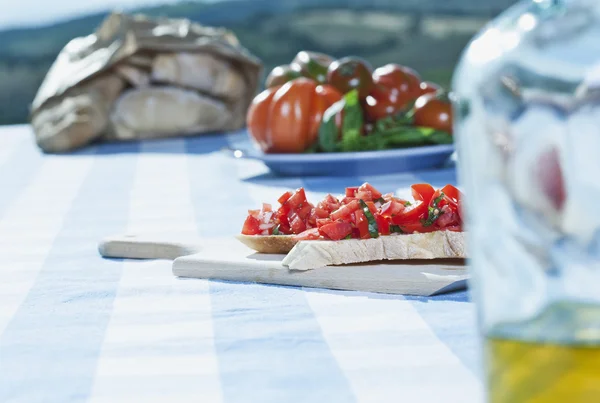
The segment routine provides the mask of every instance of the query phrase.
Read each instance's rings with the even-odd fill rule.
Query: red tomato
[[[337,210],[332,213],[331,214],[331,219],[334,220],[342,219],[349,216],[351,214],[360,208],[360,204],[358,200],[354,200],[347,204],[342,206]]]
[[[389,235],[390,233],[390,224],[388,220],[384,217],[382,215],[377,214],[375,217],[378,227],[379,233],[382,235]]]
[[[388,64],[375,70],[373,74],[373,80],[375,85],[366,100],[365,111],[368,119],[374,121],[396,113],[401,110],[420,95],[420,77],[415,71],[407,67],[396,64]]]
[[[251,215],[249,215],[246,219],[243,225],[242,234],[247,235],[257,235],[261,233],[262,232],[259,227],[260,225],[260,221],[256,218]]]
[[[353,57],[345,57],[330,64],[328,69],[327,80],[328,83],[344,94],[354,89],[358,90],[359,98],[364,99],[370,92],[373,86],[372,69],[368,62],[362,59]]]
[[[358,192],[359,187],[347,187],[345,190],[345,195],[348,197],[355,197],[357,190]]]
[[[428,210],[428,203],[417,201],[412,205],[408,207],[400,213],[390,218],[393,224],[400,225],[416,222],[422,218],[427,214]]]
[[[326,225],[336,222],[328,218],[324,218],[326,219],[318,219],[317,222],[317,227],[319,228],[325,225]]]
[[[287,202],[292,209],[297,209],[307,202],[307,200],[304,188],[300,188],[296,190],[296,191],[288,200]]]
[[[307,229],[305,223],[302,218],[297,215],[298,214],[293,214],[291,218],[290,219],[290,223],[292,231],[296,234],[299,234],[303,232]]]
[[[352,233],[352,228],[351,224],[344,222],[335,222],[319,227],[319,233],[324,236],[330,239],[335,241],[340,240],[345,238]]]
[[[380,211],[382,216],[389,217],[396,215],[400,213],[406,209],[405,204],[395,200],[391,200],[382,205]]]
[[[309,229],[299,234],[294,236],[294,239],[299,241],[302,240],[316,240],[320,239],[320,237],[319,230],[316,228],[312,228],[314,229]]]
[[[363,211],[359,209],[354,212],[355,217],[356,225],[359,231],[359,235],[361,239],[370,239],[371,237],[368,227],[368,221]]]
[[[281,204],[285,203],[293,194],[291,191],[287,191],[279,197],[278,202]]]
[[[327,108],[337,101],[341,99],[341,94],[332,87],[327,85],[319,86],[315,81],[305,78],[297,78],[281,86],[275,86],[264,91],[255,97],[249,108],[247,116],[247,125],[250,134],[264,152],[269,153],[299,153],[304,151],[317,140],[319,128],[323,114]]]
[[[371,193],[372,199],[378,199],[382,197],[382,194],[378,190],[368,183],[365,183],[358,188],[358,192],[365,191],[367,191]]]
[[[272,205],[268,203],[263,203],[262,211],[265,212],[271,212],[272,210]]]
[[[435,93],[443,89],[438,85],[434,83],[430,82],[421,82],[420,85],[420,95],[424,95],[430,93]]]
[[[401,224],[400,227],[402,231],[408,234],[414,233],[415,232],[422,233],[433,232],[437,230],[439,230],[434,226],[429,226],[425,227],[421,222],[417,221],[416,222]]]
[[[415,103],[414,122],[415,126],[429,127],[438,130],[452,134],[452,112],[450,103],[437,97],[436,94],[431,93],[420,96]]]
[[[377,212],[377,208],[374,203],[375,202],[369,201],[366,202],[366,203],[369,209],[374,216]]]
[[[421,201],[428,205],[434,194],[435,190],[430,184],[425,183],[421,184],[413,184],[411,187],[413,198],[417,201]]]
[[[445,186],[440,190],[445,194],[445,196],[451,200],[457,205],[459,204],[461,197],[460,191],[455,187],[449,184]]]

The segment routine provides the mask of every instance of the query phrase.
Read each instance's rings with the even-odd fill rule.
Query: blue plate
[[[266,154],[253,148],[233,150],[232,155],[238,158],[247,158],[260,160],[274,173],[285,176],[361,176],[414,171],[441,167],[446,163],[454,151],[454,145],[434,145],[409,148],[379,151],[301,154]]]

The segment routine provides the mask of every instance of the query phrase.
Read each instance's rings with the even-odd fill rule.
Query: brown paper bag
[[[101,25],[94,34],[73,40],[66,45],[49,71],[32,104],[31,120],[39,147],[48,152],[65,152],[81,147],[95,140],[125,140],[198,134],[208,132],[235,130],[244,126],[246,110],[257,90],[262,70],[261,62],[240,45],[233,33],[224,29],[205,27],[187,20],[162,19],[153,20],[143,16],[129,16],[122,14],[112,14]]]

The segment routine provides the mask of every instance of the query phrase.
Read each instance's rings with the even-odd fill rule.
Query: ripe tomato
[[[368,192],[370,193],[373,200],[376,200],[382,197],[382,193],[380,192],[370,184],[369,183],[365,183],[358,188],[358,192],[357,194],[361,192]]]
[[[294,79],[302,76],[301,72],[289,65],[282,65],[276,67],[271,71],[267,77],[265,84],[266,88],[272,88],[270,87],[280,86]]]
[[[342,219],[347,217],[354,212],[360,208],[360,204],[358,200],[354,199],[356,200],[353,200],[349,203],[340,207],[340,208],[332,213],[331,214],[331,219],[334,220]]]
[[[346,57],[341,59],[337,60],[330,64],[327,76],[327,82],[338,90],[344,94],[354,89],[358,90],[359,99],[365,99],[369,94],[373,86],[372,69],[369,63],[362,59],[354,57]]]
[[[452,112],[450,103],[437,97],[436,94],[430,93],[419,97],[415,103],[414,124],[417,126],[429,127],[438,130],[452,134]]]
[[[315,81],[305,78],[297,78],[281,86],[275,86],[264,91],[255,97],[248,111],[247,120],[248,129],[250,134],[264,152],[269,153],[299,153],[304,151],[317,140],[318,130],[321,123],[322,115],[329,106],[341,99],[341,94],[331,86],[326,85],[320,86]]]
[[[420,77],[415,71],[407,67],[396,64],[388,64],[375,70],[373,74],[374,87],[365,101],[364,108],[368,121],[375,121],[395,114],[400,111],[420,95]]]
[[[428,204],[432,198],[435,192],[435,190],[430,184],[425,183],[421,184],[413,184],[411,187],[413,198],[417,201],[421,201],[426,204]]]
[[[438,85],[434,83],[425,81],[420,83],[420,95],[424,95],[430,93],[435,93],[443,89]]]
[[[345,196],[348,197],[355,197],[357,190],[358,192],[358,187],[347,187],[345,190]]]
[[[381,215],[386,217],[390,217],[394,215],[396,215],[400,213],[406,209],[406,206],[402,203],[398,201],[394,200],[390,200],[381,206],[380,211]]]
[[[410,223],[419,222],[420,219],[424,218],[428,211],[428,203],[417,201],[415,203],[391,218],[391,223],[398,225],[402,225]]]
[[[247,235],[257,235],[261,233],[261,231],[259,227],[260,225],[260,221],[252,215],[248,215],[243,225],[242,234]]]
[[[328,69],[333,60],[331,56],[322,53],[307,51],[300,51],[295,57],[291,63],[292,69],[300,71],[303,76],[310,78],[322,84],[327,82],[327,75]]]
[[[390,235],[390,223],[387,218],[382,216],[383,215],[376,214],[375,217],[377,224],[379,233],[382,235]]]
[[[320,239],[320,236],[319,231],[316,227],[311,229],[305,230],[305,231],[295,236],[294,239],[299,240],[316,240]]]
[[[356,228],[358,228],[359,233],[359,237],[362,239],[370,239],[371,237],[368,226],[368,221],[364,213],[361,209],[354,211],[355,218]]]
[[[327,238],[335,241],[340,240],[345,238],[352,233],[352,227],[350,223],[344,222],[333,222],[319,227],[319,233]]]

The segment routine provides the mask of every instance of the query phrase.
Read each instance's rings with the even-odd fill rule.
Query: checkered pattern
[[[280,178],[273,176],[257,161],[233,160],[219,150],[244,139],[245,134],[95,146],[68,156],[42,155],[36,149],[29,126],[0,127],[0,402],[255,402],[260,403],[333,402],[480,402],[481,390],[473,309],[465,292],[430,298],[421,298],[173,278],[169,261],[137,261],[101,259],[96,250],[98,240],[111,234],[157,232],[227,237],[238,232],[248,209],[274,199],[286,189],[304,186],[312,199],[367,180],[383,191],[406,191],[410,183],[428,181],[437,187],[456,180],[452,169],[364,178]]]

